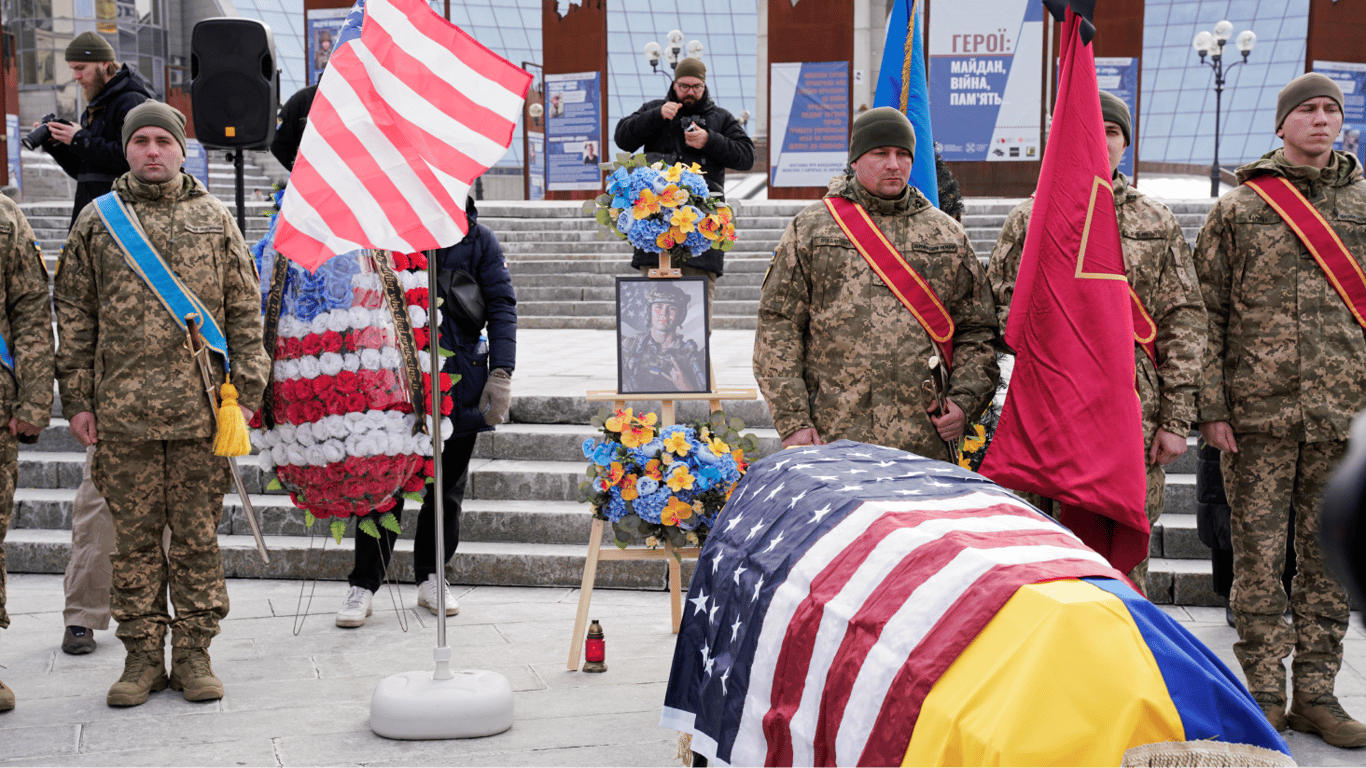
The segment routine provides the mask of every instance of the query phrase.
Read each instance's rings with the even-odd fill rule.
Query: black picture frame
[[[642,277],[618,277],[616,281],[616,320],[618,348],[618,390],[619,394],[660,395],[709,393],[711,381],[706,277],[697,276],[666,279],[653,279]],[[653,305],[673,306],[675,310],[670,333],[665,329],[666,339],[661,349],[652,325]]]

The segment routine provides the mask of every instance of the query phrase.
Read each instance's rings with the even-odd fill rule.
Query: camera
[[[64,124],[71,125],[70,121],[57,118],[56,113],[49,113],[40,119],[40,124],[24,137],[21,142],[25,149],[36,150],[51,138],[51,132],[47,125],[48,122],[59,122]]]
[[[699,117],[691,116],[685,116],[680,119],[680,124],[682,125],[685,132],[690,132],[699,128],[705,129],[705,120]]]

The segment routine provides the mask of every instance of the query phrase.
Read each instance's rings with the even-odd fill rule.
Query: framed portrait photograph
[[[617,277],[618,391],[622,394],[667,394],[708,393],[710,379],[706,295],[706,278],[701,276],[672,279],[652,279],[641,277]]]

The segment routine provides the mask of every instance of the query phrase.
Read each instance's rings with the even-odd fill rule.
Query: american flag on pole
[[[463,238],[469,229],[464,213],[466,194],[476,178],[505,154],[513,138],[516,121],[533,77],[488,49],[418,0],[361,0],[349,15],[317,93],[284,198],[274,248],[311,270],[331,256],[362,248],[412,252],[449,246]],[[354,31],[363,16],[364,22],[358,38]]]
[[[955,466],[882,447],[841,441],[825,446],[786,451],[755,463],[742,481],[706,543],[693,579],[677,644],[661,725],[692,734],[692,749],[721,765],[900,765],[923,701],[941,675],[1020,587],[1035,582],[1093,576],[1124,578],[1072,533],[981,476]]]

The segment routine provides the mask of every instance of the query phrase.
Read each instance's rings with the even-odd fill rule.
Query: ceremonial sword
[[[217,388],[208,355],[209,350],[205,345],[195,317],[191,315],[185,318],[187,333],[187,346],[191,352],[192,358],[197,362],[216,424],[218,417],[218,409]],[[235,457],[226,457],[236,491],[241,501],[259,553],[264,563],[269,564],[269,558],[262,533]]]

